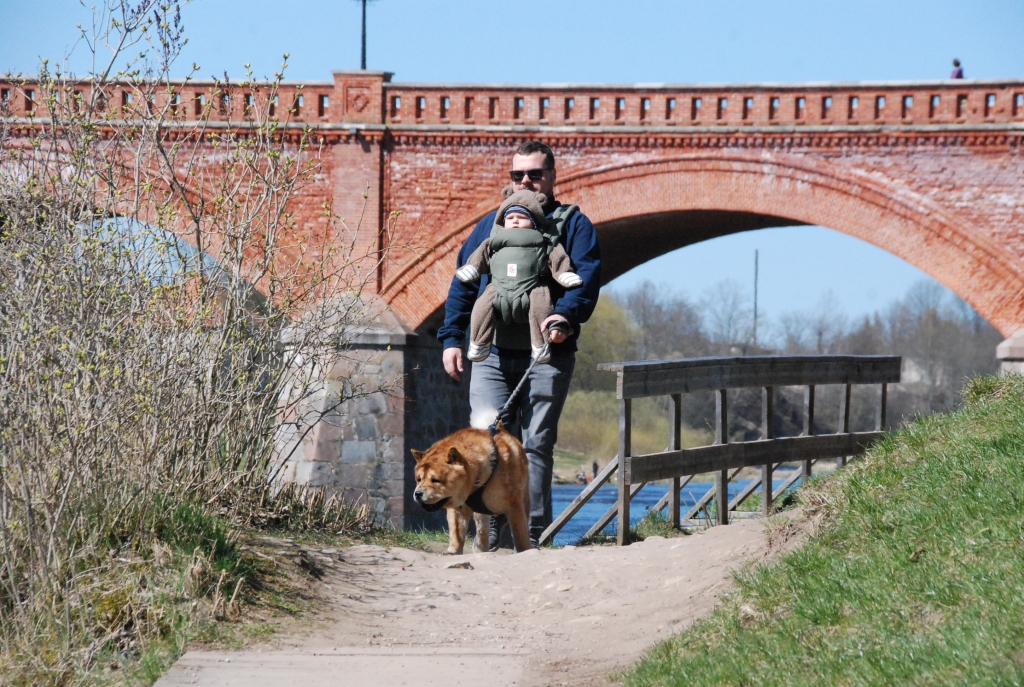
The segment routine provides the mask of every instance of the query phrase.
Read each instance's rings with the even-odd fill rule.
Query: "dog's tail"
[[[484,409],[471,414],[470,426],[477,429],[488,429],[497,417],[498,413],[497,409]]]

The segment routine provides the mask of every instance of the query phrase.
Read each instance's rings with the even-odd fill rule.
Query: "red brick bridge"
[[[496,206],[514,148],[525,139],[541,139],[557,151],[559,200],[580,204],[599,230],[607,281],[656,256],[699,241],[750,229],[801,224],[822,225],[869,242],[920,268],[966,300],[1007,337],[1024,326],[1024,80],[722,85],[481,85],[392,83],[385,72],[335,72],[333,82],[285,83],[278,95],[293,106],[292,126],[314,125],[326,144],[320,192],[342,216],[358,217],[367,188],[371,221],[364,220],[362,240],[368,245],[394,244],[376,286],[398,321],[372,345],[392,344],[393,365],[407,371],[405,396],[363,411],[375,417],[374,429],[325,431],[314,437],[292,474],[294,479],[354,488],[353,495],[369,497],[380,516],[410,523],[408,446],[424,446],[466,420],[464,390],[445,383],[432,335],[439,323],[457,251],[477,221]],[[195,116],[215,91],[213,82],[191,82],[178,88],[187,118]],[[211,118],[238,121],[240,103],[223,103]],[[8,102],[15,116],[35,107],[29,96]],[[382,230],[387,217],[396,210],[402,213],[391,235]]]

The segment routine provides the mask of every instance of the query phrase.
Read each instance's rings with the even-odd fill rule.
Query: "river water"
[[[616,503],[618,491],[615,486],[605,485],[599,489],[581,509],[562,529],[554,538],[554,543],[560,546],[577,542],[604,513]],[[645,486],[631,501],[630,517],[632,525],[638,523],[667,492],[668,484],[656,483]],[[552,485],[552,507],[555,517],[562,512],[577,495],[584,489],[585,485],[557,485]],[[681,490],[681,510],[684,515],[714,484],[710,482],[691,482]],[[730,500],[749,484],[750,480],[734,480],[729,483]],[[773,485],[776,490],[788,477],[787,473],[773,475]],[[616,530],[616,519],[603,532],[613,535]],[[793,486],[799,486],[799,479]],[[661,512],[667,515],[667,508]]]

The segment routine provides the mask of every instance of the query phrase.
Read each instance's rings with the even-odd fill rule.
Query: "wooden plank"
[[[670,504],[671,494],[669,490],[651,509],[651,512],[659,512]],[[691,475],[684,477],[676,478],[680,483],[679,490],[686,486],[695,477]],[[678,498],[678,490],[677,493],[677,502]]]
[[[774,387],[768,386],[762,388],[762,440],[770,440],[774,438]],[[764,518],[770,515],[773,506],[772,499],[772,483],[773,464],[770,460],[761,466],[762,501],[761,506],[761,513]]]
[[[649,482],[673,477],[760,465],[770,461],[777,462],[789,462],[857,455],[863,453],[866,448],[883,436],[883,432],[867,432],[779,438],[769,441],[757,441],[732,444],[722,444],[628,457],[624,462],[624,471],[628,473],[628,482]]]
[[[860,384],[891,383],[899,381],[901,360],[898,356],[749,356],[751,357],[683,359],[668,361],[647,361],[631,363],[601,363],[597,369],[618,372],[617,396],[621,399],[719,389],[766,386],[791,386],[813,384]]]
[[[618,502],[610,508],[595,523],[587,532],[583,538],[588,538],[594,536],[604,529],[618,515],[619,511]],[[638,483],[630,485],[630,500],[647,484],[645,483]]]
[[[713,485],[695,504],[682,518],[683,521],[689,521],[706,506],[715,497],[716,489]],[[729,475],[729,480],[734,479],[739,473],[741,469],[735,469]]]
[[[715,492],[717,507],[717,525],[725,525],[729,524],[728,494],[729,473],[727,467],[721,467],[718,471],[715,481]],[[720,446],[727,446],[729,440],[727,402],[727,390],[723,388],[718,390],[715,397],[716,401],[716,440]]]
[[[773,495],[773,499],[777,499],[799,479],[803,478],[803,474],[801,470],[795,470],[791,476],[777,489],[774,490]]]
[[[736,510],[747,498],[763,484],[763,475],[755,478],[734,498],[729,502],[729,510],[732,511]],[[773,466],[774,469],[782,465],[782,463],[778,463]]]
[[[717,506],[717,525],[729,525],[728,495],[729,473],[728,469],[722,469],[716,473],[715,484],[715,498]]]
[[[670,398],[670,442],[668,450],[681,450],[681,428],[682,424],[681,401],[681,394],[673,394]],[[667,493],[669,508],[669,514],[668,519],[671,526],[678,529],[680,525],[680,491],[682,487],[680,483],[680,477],[676,476],[672,480]]]
[[[624,546],[629,544],[630,503],[632,496],[630,492],[631,481],[626,470],[620,469],[618,475],[619,490],[618,501],[618,522],[617,545]],[[620,399],[619,432],[619,455],[623,464],[628,460],[631,453],[631,399]]]
[[[619,460],[617,454],[583,490],[542,533],[539,542],[542,546],[553,538],[583,506],[610,478],[618,468]]]
[[[886,428],[887,398],[887,384],[883,382],[880,386],[880,401],[876,425],[876,429],[883,432]]]
[[[840,395],[839,420],[839,433],[849,433],[850,422],[851,384],[846,384],[844,391]],[[841,464],[846,466],[847,460],[847,455],[841,456]]]
[[[815,432],[814,427],[815,385],[811,384],[805,388],[804,403],[804,421],[803,436],[813,436]],[[813,460],[805,460],[802,467],[804,476],[809,477],[812,475]]]

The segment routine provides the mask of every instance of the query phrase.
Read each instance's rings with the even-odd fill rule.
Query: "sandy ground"
[[[188,651],[158,683],[157,687],[300,685],[304,687],[390,685],[459,687],[463,686],[615,685],[614,673],[635,663],[649,646],[680,631],[712,609],[739,566],[769,558],[801,541],[805,523],[798,516],[789,527],[767,527],[762,520],[743,520],[697,534],[667,539],[654,537],[627,547],[602,546],[539,550],[517,555],[502,553],[449,557],[404,549],[360,546],[342,550],[324,549],[313,554],[325,571],[318,593],[325,601],[316,624],[304,632],[240,652]]]

